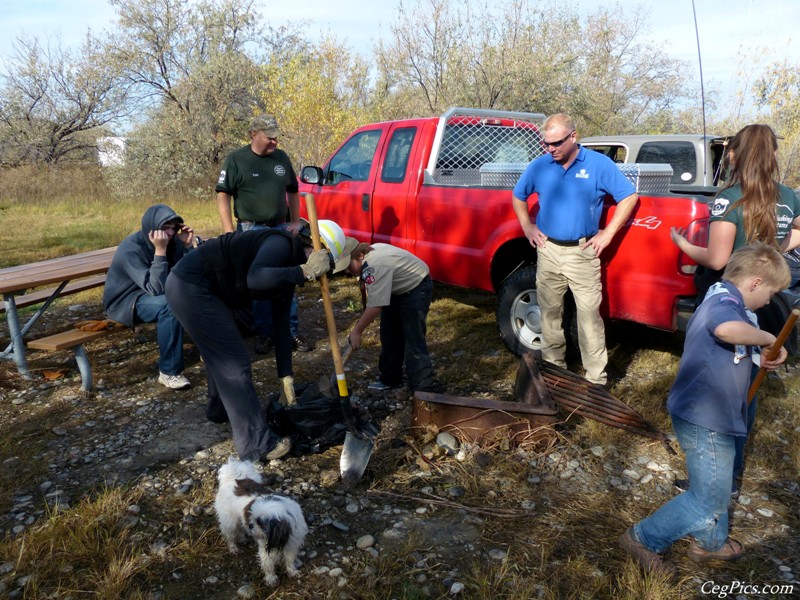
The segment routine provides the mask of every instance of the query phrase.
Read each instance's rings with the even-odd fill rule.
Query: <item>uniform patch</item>
[[[274,167],[274,171],[276,175],[280,176],[284,176],[286,174],[286,170],[284,166],[279,164]]]
[[[365,284],[368,285],[374,284],[376,280],[374,274],[373,269],[364,263],[362,272],[361,276]]]
[[[712,207],[711,212],[712,216],[720,216],[724,215],[730,205],[730,200],[721,197],[715,199]]]
[[[226,170],[221,170],[220,173],[218,180],[218,183],[223,183],[225,179],[226,175]]]
[[[576,173],[575,178],[587,179],[589,178],[589,174],[584,167],[581,170]]]
[[[720,304],[728,302],[740,306],[741,302],[735,296],[726,294],[722,294],[719,300]]]

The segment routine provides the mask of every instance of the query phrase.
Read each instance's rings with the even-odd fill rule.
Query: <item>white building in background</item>
[[[99,163],[102,167],[117,166],[123,165],[127,141],[126,137],[109,136],[105,137],[101,137],[97,139],[97,150]]]

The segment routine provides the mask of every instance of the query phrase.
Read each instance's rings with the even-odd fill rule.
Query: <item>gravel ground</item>
[[[520,518],[536,517],[554,533],[572,524],[559,523],[560,514],[549,510],[565,498],[601,496],[624,499],[624,508],[643,517],[674,493],[673,480],[684,475],[682,461],[654,442],[624,433],[626,444],[583,446],[570,442],[567,431],[546,453],[538,449],[484,450],[442,435],[430,440],[417,438],[409,447],[410,399],[404,390],[370,396],[366,391],[374,358],[355,354],[347,367],[354,400],[370,410],[383,427],[365,481],[352,490],[342,489],[338,475],[338,447],[318,455],[281,459],[262,466],[272,486],[300,501],[311,530],[301,557],[303,575],[330,580],[331,589],[346,589],[350,579],[370,574],[368,558],[377,558],[413,542],[414,582],[429,597],[468,595],[463,562],[478,555],[488,561],[505,561],[516,549],[497,532],[498,506]],[[43,443],[35,456],[26,456],[24,439],[11,442],[2,469],[25,471],[25,460],[48,465],[44,476],[14,491],[11,505],[0,514],[0,533],[11,539],[44,520],[53,509],[63,510],[104,486],[125,484],[143,491],[143,501],[128,509],[131,526],[151,525],[167,515],[146,514],[141,505],[153,505],[164,496],[187,498],[182,517],[185,527],[214,527],[212,503],[193,504],[196,490],[214,485],[216,469],[233,453],[228,426],[211,424],[204,419],[205,393],[203,363],[189,345],[186,374],[195,386],[179,393],[156,385],[154,332],[145,328],[136,332],[114,333],[90,346],[97,381],[94,393],[81,393],[75,371],[58,380],[23,382],[7,364],[0,373],[0,398],[6,430],[12,432],[54,410],[63,411],[63,420],[48,430],[28,433]],[[800,507],[800,489],[795,478],[746,487],[732,507],[734,528],[746,547],[774,546],[770,566],[757,572],[762,581],[799,584],[800,566],[797,555],[784,551],[799,539],[790,527]],[[172,581],[153,587],[150,598],[185,597],[209,598],[256,597],[263,588],[255,560],[231,569],[232,561],[212,561],[191,589],[202,589],[184,597],[179,591],[184,574],[176,569]],[[482,511],[469,507],[470,487],[454,475],[468,467],[494,481]],[[21,598],[29,573],[17,572],[12,562],[0,563],[0,597]],[[330,358],[322,342],[312,354],[295,353],[295,371],[325,375]],[[625,561],[611,539],[597,549],[598,578]],[[274,379],[274,358],[255,357],[256,382],[263,392]],[[31,355],[33,368],[59,367],[67,355]],[[98,314],[96,305],[80,305],[69,308],[73,320]],[[501,454],[519,468],[515,475],[493,470]],[[310,328],[304,333],[317,340],[325,338],[323,330]],[[153,553],[171,542],[166,537],[153,543]],[[688,585],[699,585],[705,579],[699,573]],[[630,523],[620,518],[619,533]]]

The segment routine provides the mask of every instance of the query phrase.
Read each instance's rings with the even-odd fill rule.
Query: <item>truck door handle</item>
[[[362,210],[366,212],[368,212],[370,208],[370,194],[366,193],[362,194]]]

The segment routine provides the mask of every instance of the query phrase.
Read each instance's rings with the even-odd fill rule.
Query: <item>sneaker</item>
[[[268,354],[272,351],[273,347],[273,341],[271,337],[265,336],[259,336],[254,349],[257,354]]]
[[[292,337],[292,343],[293,349],[302,352],[309,352],[315,350],[315,345],[310,342],[306,340],[298,334]]]
[[[369,384],[367,388],[369,392],[385,392],[390,390],[395,389],[400,386],[390,386],[386,384],[379,380]]]
[[[716,551],[709,551],[704,549],[698,544],[696,540],[692,539],[687,552],[689,558],[696,562],[702,562],[715,559],[726,561],[735,560],[739,558],[743,552],[742,544],[732,538],[728,538],[720,549]]]
[[[634,538],[633,529],[631,526],[619,539],[619,543],[620,547],[633,557],[646,571],[668,575],[674,574],[674,568],[663,560],[659,554],[651,550]]]
[[[292,445],[291,438],[287,437],[282,437],[276,444],[271,451],[270,451],[264,456],[269,460],[273,460],[278,459],[283,457],[290,452]]]
[[[186,377],[181,374],[173,375],[168,375],[163,373],[159,373],[158,383],[174,390],[182,390],[191,387],[191,382]]]

